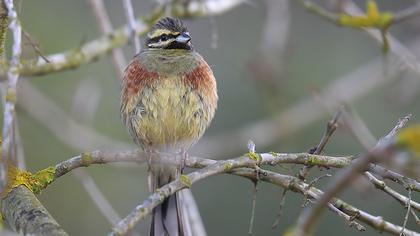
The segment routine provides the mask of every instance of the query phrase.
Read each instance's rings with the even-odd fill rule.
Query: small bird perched
[[[191,36],[181,21],[170,17],[165,17],[155,24],[147,35],[145,48],[133,58],[125,70],[122,83],[121,102],[121,113],[122,119],[134,141],[138,145],[149,155],[149,187],[152,191],[178,178],[182,170],[187,150],[200,139],[213,118],[217,105],[218,98],[215,78],[211,69],[201,55],[194,51],[191,42]],[[181,215],[182,202],[179,195],[175,194],[166,199],[161,205],[154,209],[150,235],[159,235],[182,236],[187,234]]]

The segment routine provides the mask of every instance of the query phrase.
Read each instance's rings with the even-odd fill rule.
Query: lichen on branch
[[[2,193],[2,197],[6,197],[11,190],[19,186],[23,185],[35,194],[38,194],[50,184],[54,180],[55,172],[55,168],[52,166],[48,167],[33,174],[27,171],[18,169],[15,165],[10,164],[8,167],[8,182],[6,187]]]

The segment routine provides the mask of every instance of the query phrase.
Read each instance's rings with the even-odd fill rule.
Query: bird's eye
[[[160,37],[160,41],[165,41],[169,38],[168,37],[167,35],[163,35]]]

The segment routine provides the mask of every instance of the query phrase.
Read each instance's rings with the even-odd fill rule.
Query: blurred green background
[[[252,1],[222,15],[185,21],[193,38],[195,49],[201,53],[212,67],[217,79],[220,100],[215,119],[205,136],[207,138],[251,125],[256,121],[293,106],[300,101],[312,98],[315,90],[320,89],[381,55],[381,46],[362,31],[338,27],[306,11],[296,1],[290,1],[290,26],[289,39],[284,61],[284,75],[274,76],[281,81],[268,92],[263,80],[256,79],[250,65],[257,56],[266,17],[266,11],[263,1]],[[84,65],[74,70],[26,79],[63,109],[71,117],[85,116],[72,110],[78,89],[89,81],[100,98],[91,117],[80,118],[80,122],[95,129],[99,133],[130,144],[130,139],[119,117],[119,80],[115,78],[110,56],[88,65]],[[38,43],[44,55],[61,52],[78,46],[101,35],[87,1],[81,0],[39,0],[35,1],[21,1],[20,15],[23,28]],[[234,176],[223,175],[209,178],[193,186],[192,189],[209,235],[247,235],[250,216],[253,186],[250,181]],[[61,178],[39,196],[41,201],[70,235],[104,235],[112,228],[95,206],[76,178],[70,174]],[[401,77],[374,90],[368,95],[355,101],[352,105],[376,137],[381,137],[391,129],[399,118],[409,113],[413,114],[412,124],[419,121],[420,93],[415,93],[401,102],[398,98],[404,94],[403,84],[419,76],[404,72]],[[135,206],[148,196],[145,165],[124,166],[103,165],[90,167],[86,169],[121,216],[125,216]],[[18,108],[19,122],[28,169],[36,171],[76,155],[82,151],[94,150],[99,147],[92,146],[90,150],[76,150],[59,141],[54,134],[39,122],[33,119],[24,109]],[[254,235],[279,235],[295,222],[301,210],[303,198],[300,194],[288,193],[280,225],[275,229],[270,229],[277,213],[282,189],[268,184],[260,184],[255,218]],[[344,200],[374,215],[380,215],[401,226],[406,210],[383,193],[370,188],[361,187],[362,182],[357,181],[341,195]],[[326,109],[324,118],[280,140],[274,140],[270,146],[258,146],[258,139],[254,139],[258,151],[305,152],[318,142],[330,117],[330,113]],[[324,152],[330,155],[345,155],[363,152],[363,148],[347,129],[340,127]],[[357,235],[357,231],[347,226],[343,220],[327,210],[322,216],[316,235]],[[391,32],[404,43],[410,42],[417,37],[420,27],[420,18],[415,18],[391,28]],[[126,23],[121,1],[106,0],[105,4],[115,28]],[[385,1],[377,1],[381,9],[396,11],[411,6],[415,1]],[[137,17],[148,13],[153,7],[152,1],[139,1],[133,0]],[[247,151],[244,142],[235,155],[220,155],[215,157],[212,153],[193,153],[197,156],[215,158],[233,158]],[[289,170],[279,167],[273,169],[282,173],[295,173],[300,166],[288,166]],[[149,222],[140,222],[137,228],[143,235],[147,235]],[[30,46],[25,45],[24,57],[29,58],[35,55]],[[218,34],[217,47],[212,47],[212,28]],[[124,47],[126,58],[130,59],[133,54],[131,45]],[[420,231],[411,218],[408,228]],[[380,234],[368,227],[365,236]],[[311,178],[325,174],[314,168]],[[88,93],[79,99],[89,101],[92,97]],[[420,200],[420,196],[415,192],[413,199]],[[322,187],[327,180],[323,179],[318,185]],[[365,1],[357,1],[363,8]],[[274,92],[275,96],[267,95]]]

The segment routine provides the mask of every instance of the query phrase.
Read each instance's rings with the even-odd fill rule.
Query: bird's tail
[[[184,230],[182,216],[181,217],[182,211],[179,201],[180,194],[176,193],[168,198],[160,205],[156,207],[153,211],[153,215],[150,232],[150,236],[185,236]]]
[[[177,192],[167,198],[158,206],[153,211],[150,232],[150,236],[187,236],[185,229],[182,201],[181,197],[182,195]],[[167,165],[157,162],[149,167],[149,186],[152,192],[166,184],[171,182],[179,177],[180,173],[180,168],[175,165]],[[159,157],[154,157],[156,162]]]

